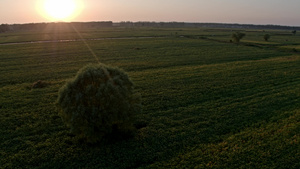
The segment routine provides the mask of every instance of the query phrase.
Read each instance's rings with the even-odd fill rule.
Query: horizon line
[[[119,23],[125,23],[123,22],[134,23],[172,23],[179,23],[196,24],[215,24],[234,25],[239,25],[264,26],[272,26],[289,27],[293,27],[300,28],[300,25],[296,26],[290,25],[272,24],[264,24],[246,23],[242,23],[218,22],[195,22],[177,21],[107,21],[97,21],[93,20],[95,21],[59,21],[41,22],[33,22],[15,23],[1,23],[0,25],[21,25],[32,24],[36,24],[61,23],[89,23],[106,22]]]

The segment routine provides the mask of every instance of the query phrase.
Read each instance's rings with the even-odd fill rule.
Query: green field
[[[165,28],[106,28],[102,29],[79,30],[61,29],[50,29],[41,31],[9,32],[0,34],[0,168],[161,168],[290,168],[300,168],[299,134],[300,130],[300,62],[300,34],[293,35],[287,31],[256,31],[244,30],[246,35],[239,44],[230,43],[232,31],[227,29]],[[120,67],[128,73],[142,97],[143,112],[137,115],[137,123],[144,123],[134,137],[129,139],[94,145],[86,144],[69,134],[69,130],[58,115],[55,105],[59,89],[67,79],[74,77],[78,70],[89,63],[97,63],[92,53],[104,64]],[[32,90],[32,84],[39,80],[46,82],[48,86]],[[271,36],[269,42],[265,42],[262,36],[268,32]],[[57,40],[76,40],[78,41],[57,41]],[[40,42],[36,43],[20,43],[18,42]]]

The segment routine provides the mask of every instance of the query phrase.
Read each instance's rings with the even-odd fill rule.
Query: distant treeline
[[[10,25],[6,24],[1,24],[0,27],[0,33],[5,32],[10,30]]]
[[[0,33],[2,32],[9,31],[13,31],[32,30],[36,30],[55,29],[64,29],[74,27],[77,29],[86,28],[96,28],[111,27],[113,26],[113,22],[109,21],[104,21],[106,22],[61,22],[43,23],[36,23],[18,24],[4,24],[0,25]]]
[[[265,29],[288,30],[300,30],[300,27],[291,26],[271,25],[264,25],[242,24],[237,24],[215,23],[197,23],[175,22],[129,22],[131,21],[123,22],[117,22],[113,23],[112,21],[103,21],[99,22],[69,22],[47,23],[39,23],[17,24],[0,24],[0,33],[8,31],[31,30],[37,30],[59,28],[67,27],[86,28],[92,28],[115,27],[150,27],[173,28],[217,28],[248,29],[261,29],[265,30]]]
[[[115,26],[130,27],[158,27],[177,28],[191,27],[196,28],[225,28],[252,29],[270,29],[289,30],[300,30],[300,27],[291,26],[271,25],[263,25],[243,24],[237,24],[217,23],[196,23],[176,22],[131,22],[130,21],[126,22],[114,23]]]

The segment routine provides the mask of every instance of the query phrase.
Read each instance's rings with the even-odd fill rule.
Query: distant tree
[[[294,30],[291,32],[295,35],[296,34],[296,30]]]
[[[265,34],[263,38],[264,38],[265,41],[268,41],[270,39],[270,35],[269,34]]]
[[[0,27],[0,33],[5,32],[9,30],[9,26],[6,24],[1,24]]]
[[[232,36],[234,42],[239,43],[242,38],[246,35],[245,33],[235,32],[237,33],[233,33]]]

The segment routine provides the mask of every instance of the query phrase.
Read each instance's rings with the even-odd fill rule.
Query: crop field
[[[0,33],[0,168],[118,168],[122,169],[143,168],[285,168],[293,169],[300,168],[299,134],[300,127],[300,34],[293,35],[290,31],[264,30],[239,30],[247,35],[238,44],[230,42],[233,31],[228,29],[190,28],[114,28],[92,29],[51,28],[44,30]],[[66,80],[74,77],[79,69],[90,63],[97,63],[98,58],[102,63],[123,69],[128,73],[142,97],[143,110],[141,114],[137,114],[135,123],[140,125],[134,137],[97,144],[88,144],[69,134],[69,130],[58,115],[55,104],[59,88],[65,84]],[[42,88],[32,88],[33,84],[41,79],[46,85]],[[263,36],[267,33],[271,35],[269,41],[264,41]]]

